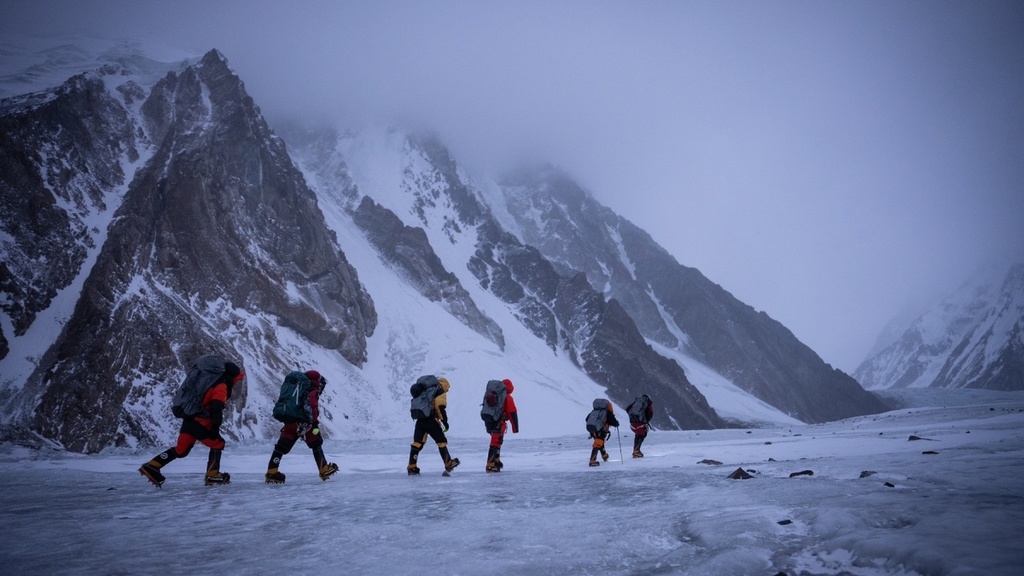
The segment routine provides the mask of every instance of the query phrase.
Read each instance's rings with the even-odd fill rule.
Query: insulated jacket
[[[447,423],[446,405],[447,403],[446,396],[447,392],[450,388],[450,385],[446,378],[442,377],[438,379],[440,385],[441,391],[434,399],[433,403],[434,409],[433,417],[442,423]]]
[[[613,407],[612,403],[608,403],[606,420],[603,429],[606,430],[610,427],[608,426],[618,427],[619,423],[617,419],[614,414]]]
[[[218,431],[223,421],[223,412],[227,401],[230,397],[233,387],[245,377],[244,371],[240,371],[233,378],[226,374],[205,392],[202,402],[203,411],[192,419],[209,430]]]
[[[503,382],[507,391],[502,410],[502,420],[506,420],[510,422],[513,433],[518,433],[519,429],[517,410],[512,394],[514,387],[512,382],[508,379],[504,379]]]

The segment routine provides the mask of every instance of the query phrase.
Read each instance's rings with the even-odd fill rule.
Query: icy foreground
[[[507,471],[495,476],[483,473],[486,439],[455,439],[449,446],[462,463],[452,478],[442,478],[440,460],[431,444],[420,456],[424,476],[410,479],[404,472],[408,444],[400,439],[358,444],[340,437],[326,441],[327,453],[342,471],[325,484],[316,477],[309,451],[300,443],[282,464],[289,484],[269,487],[261,479],[272,443],[228,446],[223,463],[234,479],[230,487],[202,487],[205,448],[168,466],[165,487],[156,490],[134,471],[151,453],[110,452],[95,456],[41,454],[8,447],[0,458],[0,562],[8,573],[85,574],[420,574],[884,574],[1019,574],[1024,558],[1019,538],[1024,528],[1024,394],[1002,394],[976,405],[908,409],[821,425],[767,429],[651,433],[641,461],[628,458],[632,436],[620,429],[624,463],[615,436],[609,444],[612,459],[596,469],[586,467],[590,443],[582,436],[529,440],[509,435],[503,454]],[[727,478],[740,466],[754,476],[744,481]],[[789,476],[809,469],[814,475]],[[708,458],[721,465],[697,463]]]

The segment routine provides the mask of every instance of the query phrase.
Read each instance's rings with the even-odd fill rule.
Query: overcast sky
[[[695,267],[741,300],[781,321],[828,363],[852,373],[892,316],[937,288],[951,289],[987,259],[1024,259],[1024,1],[695,2],[180,2],[0,1],[0,44],[21,34],[62,35],[73,33],[160,44],[171,57],[219,48],[272,122],[299,113],[355,126],[379,121],[413,123],[436,130],[471,168],[491,168],[524,155],[561,165],[604,204],[646,230],[684,265]]]

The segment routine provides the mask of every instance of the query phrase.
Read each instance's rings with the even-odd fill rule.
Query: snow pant
[[[610,436],[610,431],[606,428],[602,429],[590,434],[590,437],[593,438],[592,451],[590,459],[593,463],[595,461],[599,452],[607,461],[607,454],[604,448],[605,442]]]
[[[487,458],[486,469],[490,471],[500,470],[503,466],[500,459],[500,452],[504,436],[507,431],[508,426],[507,421],[503,420],[496,422],[490,419],[485,421],[486,430],[490,437],[489,449]]]
[[[427,441],[428,436],[434,440],[437,445],[440,455],[446,467],[450,461],[451,457],[447,447],[447,440],[439,422],[433,417],[421,418],[416,420],[409,459],[408,467],[413,468],[417,467],[418,457],[419,453]]]
[[[630,421],[630,427],[634,434],[634,452],[639,451],[642,444],[646,437],[648,430],[647,423],[639,421]]]
[[[191,451],[195,444],[199,442],[209,447],[210,451],[208,458],[207,470],[219,471],[222,450],[225,446],[225,442],[218,431],[214,431],[211,424],[207,425],[208,420],[204,419],[184,418],[181,425],[176,445],[153,457],[147,464],[159,469],[176,459],[186,457]]]
[[[201,420],[192,418],[184,418],[182,423],[176,445],[173,449],[177,457],[183,458],[189,454],[196,442],[200,442],[213,450],[222,450],[225,446],[225,442],[218,432],[213,429],[212,424],[207,424],[205,419]]]
[[[268,472],[276,472],[284,455],[288,454],[301,436],[306,444],[311,450],[318,470],[322,469],[327,463],[322,447],[323,441],[321,435],[313,433],[311,427],[304,430],[300,429],[300,423],[294,422],[288,422],[282,426],[279,438],[274,447],[268,466]]]

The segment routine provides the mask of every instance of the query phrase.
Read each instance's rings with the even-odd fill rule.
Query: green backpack
[[[292,422],[303,422],[310,423],[312,418],[310,408],[308,404],[308,396],[312,386],[312,382],[303,372],[293,371],[286,376],[281,386],[279,397],[273,409],[273,417],[277,420],[285,423]]]

